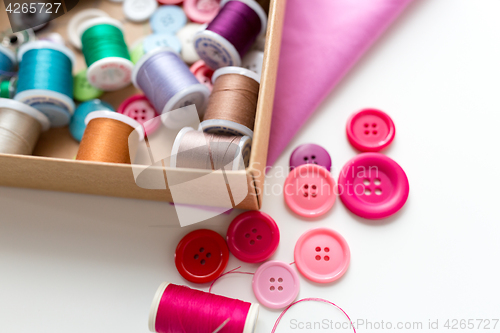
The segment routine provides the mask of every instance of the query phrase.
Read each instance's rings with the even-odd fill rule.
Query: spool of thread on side
[[[0,98],[0,153],[5,154],[14,154],[31,155],[42,131],[46,131],[50,126],[49,120],[44,114],[29,106],[13,100]]]
[[[136,65],[132,76],[132,80],[135,86],[143,91],[158,112],[164,114],[170,111],[190,105],[194,104],[196,106],[199,116],[203,117],[210,92],[208,88],[199,82],[186,65],[173,50],[166,48],[159,48],[143,56]],[[176,116],[182,118],[167,117],[165,124],[170,127],[175,127],[179,124],[183,124],[184,119],[176,112]]]
[[[94,111],[88,115],[85,121],[87,126],[81,141],[76,160],[113,163],[118,163],[131,164],[135,157],[138,143],[144,139],[144,129],[138,122],[124,115],[110,111]]]
[[[9,49],[1,45],[0,46],[0,75],[8,76],[12,76],[13,73],[14,75],[15,68],[17,64],[15,54]]]
[[[221,2],[221,9],[218,14],[206,29],[196,34],[194,39],[195,49],[200,57],[207,65],[213,69],[229,66],[241,66],[241,61],[243,57],[251,47],[259,35],[265,34],[267,27],[267,15],[261,6],[255,0],[225,0]]]
[[[205,115],[201,126],[204,132],[222,135],[248,136],[253,138],[253,134],[260,84],[260,79],[258,74],[244,68],[236,67],[226,67],[215,71],[212,80],[214,84]]]
[[[159,333],[212,333],[221,327],[220,333],[228,332],[235,333],[254,333],[259,310],[259,305],[208,293],[164,282],[158,289],[152,303],[149,316],[149,331]]]
[[[218,170],[222,169],[235,171],[240,170],[244,170],[248,164],[251,148],[251,138],[247,136],[224,136],[204,133],[189,127],[185,127],[180,131],[175,140],[172,149],[170,163],[172,168],[190,168],[214,170]]]
[[[35,41],[23,45],[20,49],[18,55],[18,60],[20,61],[19,72],[17,87],[17,92],[14,99],[26,104],[30,105],[42,112],[49,118],[52,127],[61,127],[67,125],[74,111],[75,105],[73,101],[73,84],[72,69],[74,65],[75,59],[74,53],[64,46],[47,41]]]
[[[78,33],[81,37],[82,45],[82,50],[88,67],[87,76],[89,83],[100,90],[107,91],[113,91],[121,89],[130,84],[133,66],[134,66],[130,59],[130,55],[124,37],[124,32],[122,24],[117,20],[107,17],[98,17],[86,21],[81,24],[78,29]]]

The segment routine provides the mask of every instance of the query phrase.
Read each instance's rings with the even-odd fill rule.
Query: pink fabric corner
[[[412,0],[288,0],[286,12],[277,81],[268,157],[268,165],[273,165],[279,156],[297,132],[331,91],[366,51]]]

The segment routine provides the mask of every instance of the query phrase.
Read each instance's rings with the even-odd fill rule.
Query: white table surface
[[[417,0],[330,96],[289,146],[276,165],[286,168],[291,151],[300,143],[319,143],[331,153],[336,177],[343,164],[356,154],[345,138],[344,127],[349,114],[364,107],[378,107],[391,115],[397,127],[397,138],[385,153],[399,163],[407,173],[411,187],[409,201],[399,214],[382,222],[372,223],[354,216],[338,201],[329,215],[317,221],[305,221],[288,211],[281,195],[266,195],[262,210],[272,216],[281,228],[282,240],[274,259],[293,262],[293,247],[299,236],[311,227],[331,227],[346,237],[352,252],[351,267],[342,279],[331,285],[315,285],[301,277],[300,297],[324,297],[342,306],[354,320],[370,321],[373,327],[358,325],[358,332],[374,332],[381,323],[422,322],[426,332],[430,321],[439,320],[439,331],[445,331],[446,319],[500,319],[500,220],[498,211],[500,195],[499,155],[500,133],[500,2],[496,0]],[[172,206],[162,203],[0,187],[0,332],[146,333],[149,307],[156,288],[165,280],[179,284],[185,283],[173,265],[173,253],[177,243],[184,234],[196,228],[209,227],[223,234],[237,211],[185,229],[174,226]],[[300,304],[290,310],[278,332],[313,332],[292,328],[292,321],[305,322],[325,319],[345,322],[340,312],[324,304]],[[217,283],[214,292],[254,302],[250,276],[233,274]],[[279,312],[261,309],[256,333],[270,332]],[[272,171],[267,180],[269,188],[284,181]],[[228,269],[241,264],[232,256]],[[246,270],[255,270],[257,266],[243,265]],[[415,328],[394,331],[422,331]],[[334,332],[325,328],[315,332]]]

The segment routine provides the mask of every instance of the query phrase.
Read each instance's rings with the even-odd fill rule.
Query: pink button
[[[300,288],[300,284],[298,274],[292,269],[290,265],[280,261],[269,261],[260,266],[254,275],[252,283],[252,287],[255,295],[258,300],[262,305],[272,309],[276,309],[283,308],[289,305],[297,298]]]
[[[339,192],[342,201],[349,210],[355,214],[368,219],[381,219],[389,216],[397,212],[404,206],[409,194],[409,185],[407,177],[402,168],[393,160],[386,156],[379,153],[363,153],[350,160],[343,168],[340,174],[339,181]]]
[[[249,211],[239,215],[233,220],[228,229],[227,236],[227,240],[228,246],[232,254],[241,261],[252,263],[256,263],[265,261],[273,255],[277,248],[280,240],[280,235],[278,227],[274,220],[267,214],[257,211]]]
[[[147,135],[151,135],[155,131],[157,130],[161,123],[161,119],[158,115],[154,108],[149,101],[145,95],[137,94],[125,100],[119,107],[117,111],[119,113],[121,113],[137,121],[142,124],[144,128]]]
[[[200,23],[208,23],[212,21],[218,13],[220,9],[220,0],[184,0],[183,8],[188,18],[195,22]]]
[[[328,228],[316,228],[308,231],[301,236],[295,245],[294,256],[295,263],[301,274],[308,279],[314,282],[321,283],[327,283],[332,282],[342,277],[347,270],[350,262],[350,250],[348,245],[344,238],[338,233]]]
[[[395,126],[391,118],[385,113],[376,109],[366,109],[352,115],[348,121],[346,130],[348,139],[352,146],[361,151],[366,152],[377,152],[387,147],[393,140],[395,136]]]
[[[297,167],[290,173],[285,182],[284,193],[285,201],[292,211],[299,215],[306,217],[313,217],[323,215],[332,208],[336,198],[335,189],[335,182],[329,171],[319,165],[313,164],[306,164]]]
[[[190,70],[195,76],[198,80],[201,83],[208,87],[211,91],[213,87],[212,81],[212,77],[214,72],[212,69],[207,66],[203,60],[199,60],[193,64],[190,68]]]
[[[165,5],[171,5],[178,4],[182,3],[183,0],[158,0],[159,3]]]

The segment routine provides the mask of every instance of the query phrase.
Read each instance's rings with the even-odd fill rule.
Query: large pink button
[[[212,81],[212,77],[214,72],[214,70],[213,70],[207,66],[203,60],[199,60],[193,64],[190,68],[190,70],[195,76],[198,80],[201,83],[208,87],[211,91],[213,87]]]
[[[313,282],[322,283],[327,283],[332,282],[342,277],[347,270],[350,262],[350,250],[348,245],[344,238],[338,233],[328,228],[316,228],[308,231],[301,236],[296,244],[294,252],[294,259],[297,266],[302,275]]]
[[[363,153],[353,158],[345,165],[341,171],[339,179],[339,192],[342,201],[349,210],[355,214],[368,219],[381,219],[389,216],[395,213],[403,207],[409,195],[409,185],[407,177],[404,171],[395,161],[384,155],[377,153]]]
[[[245,262],[254,263],[265,261],[273,255],[277,248],[280,240],[280,235],[278,227],[274,220],[267,214],[257,211],[249,211],[239,215],[233,220],[228,229],[227,236],[228,247],[233,255],[240,260]]]
[[[149,101],[145,95],[137,94],[125,100],[119,107],[117,111],[119,113],[121,113],[133,119],[142,124],[144,128],[147,135],[151,135],[155,131],[157,130],[161,123],[161,120],[154,108]]]
[[[184,0],[183,8],[187,16],[193,21],[199,23],[208,23],[212,21],[220,10],[220,0]]]
[[[269,308],[276,309],[283,308],[289,305],[297,298],[300,288],[300,284],[298,274],[292,269],[290,265],[280,261],[269,261],[260,266],[254,275],[252,283],[252,287],[255,295],[259,302],[261,304]]]
[[[319,216],[326,213],[332,208],[336,198],[335,187],[335,182],[329,171],[319,165],[313,164],[306,164],[297,167],[291,171],[285,182],[284,193],[285,201],[292,211],[304,217],[312,217]]]
[[[348,121],[346,131],[349,142],[357,149],[364,152],[377,152],[387,147],[393,140],[395,136],[395,126],[391,118],[385,113],[376,109],[366,109],[352,115]]]

